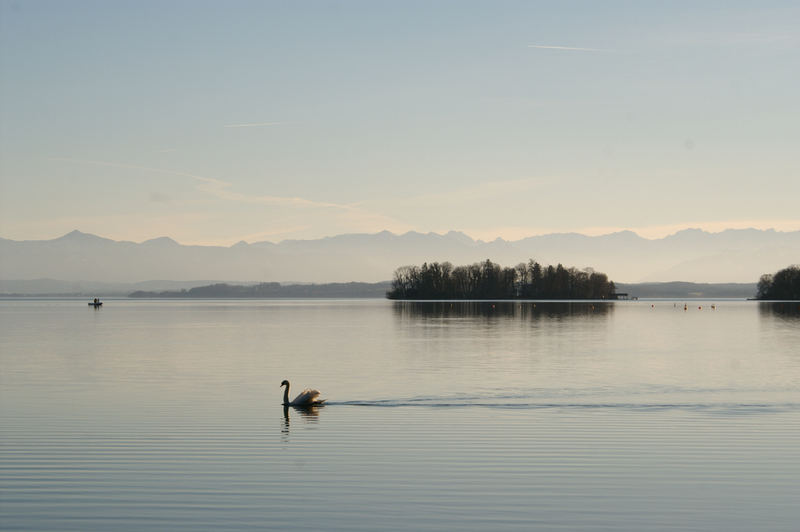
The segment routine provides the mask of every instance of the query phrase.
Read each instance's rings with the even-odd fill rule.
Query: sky
[[[475,238],[508,240],[554,232],[601,234],[626,229],[654,239],[691,226],[713,231],[744,227],[800,230],[800,2],[678,2],[394,1],[139,1],[135,2],[0,0],[0,237],[18,240],[55,238],[75,229],[119,240],[141,241],[167,235],[184,244],[218,244],[317,238],[345,233],[461,231]]]

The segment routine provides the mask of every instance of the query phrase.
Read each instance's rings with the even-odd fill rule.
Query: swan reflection
[[[301,406],[297,406],[283,405],[283,422],[281,432],[288,435],[291,421],[290,410],[296,412],[304,423],[318,423],[319,412],[323,405]]]

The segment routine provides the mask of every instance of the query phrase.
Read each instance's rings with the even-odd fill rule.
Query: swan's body
[[[291,401],[289,399],[289,392],[290,384],[288,380],[284,380],[281,384],[281,386],[285,386],[283,404],[284,406],[305,407],[317,406],[321,405],[326,401],[323,399],[318,399],[321,394],[321,392],[315,389],[305,389]]]

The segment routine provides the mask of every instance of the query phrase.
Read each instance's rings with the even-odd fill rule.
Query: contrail
[[[235,128],[258,127],[264,127],[283,124],[280,122],[261,122],[259,123],[252,123],[230,124],[222,126],[228,128]]]
[[[247,203],[256,203],[274,205],[284,205],[339,209],[347,212],[355,209],[350,205],[316,201],[298,197],[288,197],[264,195],[263,196],[249,195],[230,190],[234,184],[225,181],[180,171],[156,168],[138,165],[96,160],[75,159],[60,157],[51,157],[48,159],[75,164],[84,164],[117,168],[130,169],[177,176],[188,177],[200,182],[198,189],[222,199]]]
[[[529,44],[528,47],[530,48],[545,49],[553,50],[570,51],[595,52],[606,52],[611,50],[598,49],[594,48],[576,47],[563,46],[553,45],[549,45]]]

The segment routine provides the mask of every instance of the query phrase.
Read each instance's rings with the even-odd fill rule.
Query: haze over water
[[[763,304],[735,301],[664,301],[601,303],[409,303],[382,301],[109,301],[97,312],[74,300],[2,300],[0,310],[0,530],[214,530],[277,529],[310,530],[795,530],[800,518],[800,449],[800,316],[796,303]],[[280,381],[290,379],[293,396],[305,387],[320,388],[330,405],[311,413],[282,408]]]

